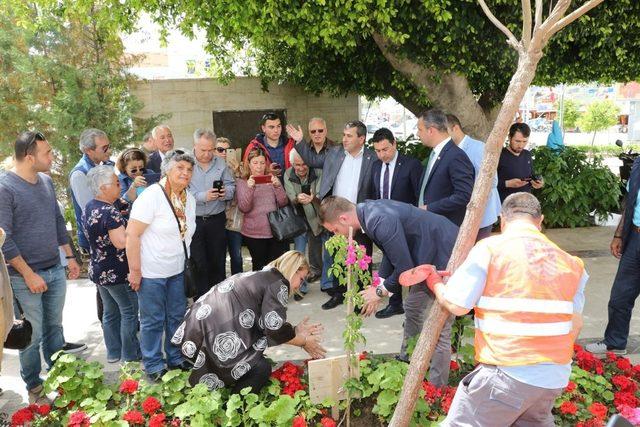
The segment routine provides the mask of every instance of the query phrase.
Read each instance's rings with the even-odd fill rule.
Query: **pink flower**
[[[375,287],[379,286],[381,282],[381,279],[377,271],[374,271],[372,274],[372,286]]]
[[[364,259],[360,259],[358,262],[358,267],[362,270],[367,270],[369,265]]]
[[[349,253],[346,258],[345,263],[347,266],[352,265],[356,263],[356,255],[353,253]]]

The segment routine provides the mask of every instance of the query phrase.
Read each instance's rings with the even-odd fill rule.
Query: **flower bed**
[[[232,394],[226,389],[209,391],[203,383],[191,388],[187,383],[188,372],[172,371],[166,374],[158,384],[146,383],[137,364],[124,365],[119,383],[111,385],[105,383],[101,365],[77,359],[71,355],[60,355],[45,383],[46,392],[57,391],[58,395],[52,407],[31,405],[14,413],[11,420],[13,426],[148,426],[152,427],[221,425],[226,426],[277,425],[334,427],[340,422],[329,417],[329,409],[333,402],[317,405],[310,402],[305,365],[286,362],[272,373],[270,384],[257,395],[245,389],[239,394]],[[604,426],[606,420],[615,413],[620,413],[636,425],[640,425],[640,388],[640,365],[634,366],[625,358],[609,353],[604,360],[597,359],[576,345],[576,355],[569,385],[556,402],[554,410],[557,425],[574,425],[584,427]],[[353,426],[385,426],[392,416],[407,370],[407,364],[392,359],[365,354],[360,355],[360,378],[350,380],[347,385],[353,393],[351,422]],[[438,388],[424,380],[413,419],[416,425],[426,426],[435,425],[446,416],[460,378],[473,367],[461,361],[452,361],[451,386]]]

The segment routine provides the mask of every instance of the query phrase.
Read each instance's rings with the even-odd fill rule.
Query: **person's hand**
[[[539,179],[541,180],[532,180],[531,182],[531,186],[535,189],[539,189],[543,187],[544,186],[544,182],[543,179]]]
[[[80,274],[80,267],[75,258],[68,260],[68,277],[70,280],[74,280],[78,278]]]
[[[376,293],[376,287],[370,286],[364,290],[360,291],[360,295],[364,298],[364,304],[361,313],[364,317],[368,317],[376,312],[382,300]]]
[[[43,278],[35,272],[32,272],[25,276],[24,278],[25,283],[31,292],[35,294],[45,292],[48,288]]]
[[[449,276],[451,274],[446,271],[437,271],[435,267],[429,264],[427,271],[427,276],[425,280],[428,288],[431,292],[435,294],[435,286],[439,283],[443,283],[443,277]]]
[[[512,178],[514,179],[506,180],[505,183],[505,187],[510,188],[520,188],[526,185],[528,182],[524,180],[517,178]]]
[[[314,359],[320,359],[324,358],[326,354],[326,350],[320,343],[320,336],[312,335],[307,338],[307,342],[303,345],[303,349]]]
[[[313,196],[305,194],[306,193],[299,193],[296,197],[298,203],[305,205],[311,203],[312,199],[313,201]]]
[[[282,174],[282,170],[281,166],[274,162],[272,162],[269,166],[269,173],[275,176],[279,176]]]
[[[296,335],[308,336],[313,335],[321,335],[325,328],[319,323],[315,323],[313,324],[309,323],[309,318],[307,315],[295,328]]]
[[[207,189],[206,200],[207,202],[211,201],[216,200],[221,197],[219,192],[217,189],[213,188],[208,190]]]
[[[299,125],[297,129],[292,125],[287,123],[286,130],[290,138],[291,137],[297,143],[301,141],[302,140],[304,135],[302,130],[300,126]]]
[[[611,242],[610,247],[611,252],[613,256],[619,259],[621,258],[622,252],[621,254],[622,246],[622,239],[618,237],[614,237]]]
[[[139,270],[137,271],[131,270],[128,275],[128,279],[130,286],[133,291],[138,291],[140,287],[141,281],[141,271]]]
[[[250,188],[254,188],[256,184],[255,181],[254,176],[252,175],[248,178],[247,183],[248,187]]]
[[[144,177],[144,176],[141,175],[136,177],[135,178],[132,184],[132,185],[137,188],[140,187],[146,187],[147,185],[146,181]]]
[[[276,175],[272,175],[271,180],[272,185],[275,187],[280,187],[281,185],[281,183],[279,179]]]

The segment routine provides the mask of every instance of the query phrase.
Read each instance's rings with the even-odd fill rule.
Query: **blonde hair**
[[[290,250],[268,264],[268,266],[276,269],[290,282],[295,273],[302,269],[310,270],[309,264],[304,254],[298,251]]]

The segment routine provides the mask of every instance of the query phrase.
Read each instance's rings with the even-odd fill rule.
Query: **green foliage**
[[[617,208],[620,192],[618,179],[602,162],[602,158],[596,155],[589,161],[585,152],[569,147],[557,152],[544,147],[538,147],[533,151],[535,171],[544,178],[544,186],[539,190],[534,190],[542,205],[545,226],[550,228],[561,227],[578,227],[594,225],[593,217],[603,220],[607,219],[608,214]]]
[[[570,99],[565,99],[562,104],[561,116],[560,119],[564,129],[572,129],[576,128],[578,120],[581,116],[579,104],[575,101]],[[556,102],[556,109],[560,111],[560,104]]]
[[[589,104],[584,114],[579,118],[578,123],[581,130],[585,132],[596,132],[608,129],[618,123],[619,108],[612,100],[598,100]]]

